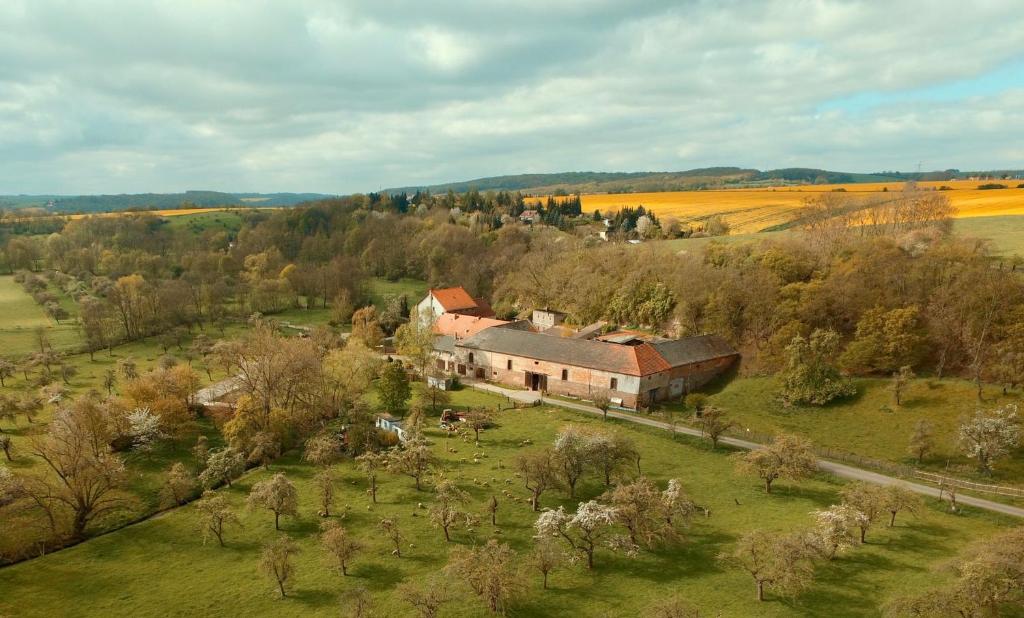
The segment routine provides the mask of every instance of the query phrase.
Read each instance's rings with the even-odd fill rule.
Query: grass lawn
[[[918,420],[927,419],[935,428],[936,452],[923,463],[923,467],[941,471],[949,464],[958,476],[973,475],[973,461],[959,455],[954,445],[961,417],[972,415],[978,406],[974,383],[957,379],[919,379],[914,381],[903,398],[903,405],[894,409],[889,379],[858,379],[859,394],[851,399],[822,407],[784,407],[777,398],[778,385],[772,377],[736,378],[710,397],[711,402],[725,409],[743,430],[766,434],[789,432],[806,436],[816,444],[874,458],[909,464],[914,463],[907,451],[908,441]],[[992,476],[983,478],[987,482],[1024,484],[1024,447],[999,463]],[[1010,402],[1021,403],[1018,392],[1004,397],[998,388],[987,387],[983,407],[988,408]]]
[[[405,294],[409,303],[410,309],[425,296],[428,288],[427,283],[418,279],[404,278],[395,281],[374,277],[369,281],[369,291],[371,300],[377,307],[379,311],[383,309],[389,297]]]
[[[70,319],[59,324],[48,317],[45,313],[11,276],[0,276],[0,354],[13,358],[19,357],[37,350],[35,329],[42,328],[46,333],[55,349],[62,350],[73,349],[82,342],[77,328]],[[73,315],[77,315],[77,311],[62,292],[55,290],[61,303]]]
[[[374,615],[409,616],[412,612],[393,593],[396,584],[438,572],[445,563],[449,547],[417,504],[432,502],[431,491],[416,491],[410,478],[382,475],[378,505],[370,505],[365,478],[347,461],[334,466],[337,482],[336,514],[365,545],[345,579],[326,566],[315,539],[319,523],[311,481],[314,470],[292,454],[265,471],[251,473],[229,489],[223,489],[242,518],[242,526],[227,530],[227,548],[201,543],[191,505],[63,551],[0,570],[0,612],[26,616],[193,615],[339,615],[338,595],[347,588],[363,585],[373,593]],[[919,517],[903,517],[894,529],[872,530],[867,544],[821,567],[816,587],[793,602],[755,602],[753,584],[745,573],[723,567],[714,559],[744,531],[755,528],[790,530],[808,525],[809,511],[836,502],[837,481],[824,477],[794,485],[783,482],[771,497],[762,493],[757,480],[735,476],[725,451],[712,452],[701,444],[640,428],[621,426],[642,448],[644,472],[663,485],[669,477],[678,477],[697,502],[710,508],[711,518],[694,520],[687,543],[642,554],[635,560],[600,550],[593,573],[576,566],[552,574],[550,591],[541,591],[539,575],[525,571],[522,579],[526,593],[510,612],[517,616],[642,616],[644,608],[669,592],[681,594],[711,616],[875,616],[889,596],[940,584],[943,577],[930,570],[973,539],[989,535],[1012,523],[1004,518],[972,511],[953,516],[930,507]],[[510,470],[515,455],[531,447],[519,446],[525,438],[544,445],[567,422],[596,426],[602,421],[551,408],[501,412],[498,427],[484,433],[480,446],[427,430],[448,475],[472,495],[471,510],[483,514],[484,501],[493,494],[499,496],[498,528],[483,523],[472,532],[460,529],[453,534],[453,545],[469,545],[498,537],[523,554],[530,548],[534,516],[525,500],[526,492]],[[297,519],[283,518],[282,529],[300,542],[294,593],[280,601],[270,581],[256,571],[261,544],[276,537],[271,513],[246,511],[243,500],[254,482],[280,470],[300,488],[300,514]],[[401,559],[392,555],[389,545],[374,532],[377,520],[397,516],[407,538]],[[442,616],[487,616],[483,607],[463,593],[442,611]],[[593,474],[583,481],[579,496],[589,499],[604,490]],[[548,493],[541,499],[544,507],[573,506],[560,494]],[[520,500],[510,501],[499,492],[509,488]],[[478,464],[470,463],[474,452],[486,453]]]
[[[239,213],[222,210],[215,210],[208,212],[199,212],[190,214],[166,217],[168,227],[187,229],[195,233],[200,233],[210,229],[232,233],[237,233],[242,225],[242,218]]]

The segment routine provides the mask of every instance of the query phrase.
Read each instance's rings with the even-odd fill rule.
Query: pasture
[[[559,428],[570,422],[597,427],[602,421],[552,409],[537,408],[500,413],[497,427],[483,433],[480,446],[429,428],[427,433],[446,475],[472,495],[469,510],[483,516],[484,503],[492,494],[500,497],[496,528],[485,518],[473,530],[457,529],[449,546],[418,504],[431,505],[432,491],[416,491],[409,477],[382,474],[378,505],[370,505],[365,477],[347,460],[334,466],[337,499],[333,515],[365,545],[344,578],[328,566],[317,543],[318,517],[312,478],[315,470],[292,454],[222,490],[241,517],[241,525],[226,530],[227,548],[201,541],[194,507],[187,506],[59,552],[0,570],[0,613],[28,616],[173,615],[338,615],[340,592],[364,585],[372,595],[374,615],[411,616],[413,611],[393,593],[398,582],[421,579],[442,569],[451,546],[478,544],[495,537],[523,555],[530,549],[535,517],[525,499],[527,493],[510,469],[515,455],[551,442]],[[917,517],[901,517],[894,529],[873,529],[866,544],[821,566],[814,588],[791,602],[772,597],[760,604],[754,600],[754,585],[747,574],[721,565],[715,557],[749,529],[795,530],[810,524],[809,512],[836,502],[839,482],[824,476],[797,484],[783,482],[771,496],[763,493],[756,479],[735,476],[728,454],[687,439],[674,441],[664,432],[615,425],[641,447],[643,472],[663,487],[669,478],[679,478],[692,497],[710,510],[710,516],[695,518],[684,543],[642,552],[634,559],[600,548],[593,572],[572,565],[551,574],[551,590],[541,590],[539,573],[522,571],[523,594],[510,612],[517,616],[592,616],[643,615],[644,609],[671,591],[697,604],[704,616],[877,616],[887,598],[941,584],[946,575],[932,570],[971,541],[991,534],[1014,522],[971,510],[952,516],[933,503]],[[270,512],[246,510],[244,500],[253,483],[281,471],[297,484],[300,499],[298,519],[282,518],[282,531],[299,543],[293,593],[279,600],[274,585],[256,570],[261,546],[276,537]],[[374,529],[382,517],[397,517],[406,536],[401,557],[392,556],[391,547]],[[440,615],[462,617],[490,615],[452,580],[457,599],[443,608]],[[605,490],[594,474],[585,477],[578,495],[586,500]],[[554,490],[541,497],[544,507],[576,506]],[[516,499],[507,499],[501,490],[511,491]],[[486,455],[472,464],[475,451]]]
[[[36,304],[31,296],[10,276],[0,276],[0,355],[8,357],[20,357],[38,349],[36,330],[41,328],[55,348],[62,351],[74,348],[80,343],[80,334],[70,318],[58,324],[44,313],[43,308]],[[62,305],[75,316],[74,303],[58,292],[58,297]]]

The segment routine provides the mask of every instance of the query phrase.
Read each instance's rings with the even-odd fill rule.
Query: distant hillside
[[[499,176],[431,185],[399,187],[383,190],[388,193],[414,193],[419,190],[427,190],[434,194],[448,192],[463,193],[472,189],[480,191],[500,190],[517,191],[538,195],[565,193],[632,193],[751,187],[773,184],[837,184],[904,181],[909,180],[948,180],[982,176],[1001,177],[1005,175],[1018,177],[1024,174],[1021,170],[1004,170],[980,172],[961,172],[957,170],[906,173],[902,172],[854,173],[810,168],[785,168],[765,171],[735,167],[710,167],[676,172],[572,172]]]
[[[187,191],[183,193],[160,194],[156,193],[132,194],[65,196],[37,195],[0,196],[0,208],[42,207],[54,212],[73,213],[103,212],[129,210],[170,209],[185,207],[240,206],[253,207],[271,207],[290,206],[303,202],[331,197],[325,194],[309,193],[230,193],[211,191]]]

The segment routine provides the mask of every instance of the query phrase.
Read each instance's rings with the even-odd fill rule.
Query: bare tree
[[[396,595],[414,608],[419,618],[436,618],[441,607],[452,599],[447,580],[436,575],[421,581],[412,580],[404,582],[396,588]]]
[[[162,503],[168,506],[176,506],[184,504],[196,488],[196,479],[181,462],[175,462],[169,469],[163,486],[161,490],[161,499]]]
[[[319,517],[329,517],[331,508],[334,502],[335,493],[334,478],[329,469],[321,469],[314,477],[314,484],[317,489],[320,502],[320,509],[318,513]]]
[[[273,578],[282,598],[286,597],[290,581],[294,576],[295,570],[294,557],[300,551],[297,545],[288,535],[283,535],[274,541],[264,546],[259,565],[261,571]]]
[[[391,518],[384,518],[378,524],[378,528],[385,537],[388,538],[394,547],[393,554],[398,557],[401,557],[401,544],[405,538],[398,523],[397,519]]]
[[[730,429],[735,426],[735,423],[727,418],[724,410],[715,406],[707,405],[700,410],[694,417],[695,421],[703,436],[707,438],[711,441],[713,449],[717,447],[718,442],[721,436]]]
[[[346,615],[350,618],[369,618],[372,605],[372,600],[368,590],[363,586],[355,586],[342,591],[340,600],[342,608],[348,610]]]
[[[516,471],[523,480],[526,488],[531,492],[531,505],[534,512],[539,511],[539,502],[542,495],[546,490],[559,486],[559,475],[554,452],[551,448],[546,448],[518,456],[515,463]]]
[[[535,539],[534,546],[527,558],[529,566],[542,573],[543,588],[547,591],[548,585],[549,575],[563,564],[565,560],[565,555],[554,539],[546,537]]]
[[[446,542],[451,542],[450,531],[452,527],[461,523],[468,527],[473,524],[473,517],[461,508],[469,501],[469,495],[464,491],[460,489],[450,480],[443,479],[436,485],[436,499],[429,511],[430,520],[434,526],[442,529]]]
[[[908,445],[908,450],[915,458],[917,463],[921,463],[927,455],[933,451],[935,446],[934,433],[934,427],[932,423],[925,419],[920,419],[916,423]]]
[[[699,618],[700,614],[698,608],[680,596],[674,595],[656,602],[647,608],[643,615],[652,618]]]
[[[204,543],[211,535],[215,537],[221,547],[225,547],[224,536],[225,527],[230,524],[239,524],[238,518],[224,497],[212,491],[207,490],[203,494],[202,498],[195,503],[195,507],[199,514],[198,525],[203,535]]]
[[[418,436],[409,439],[399,448],[392,450],[388,458],[388,468],[391,472],[408,476],[414,479],[417,491],[422,489],[422,479],[436,462],[424,438]]]
[[[778,436],[769,444],[741,455],[737,459],[737,471],[757,475],[763,480],[766,493],[771,493],[772,483],[779,478],[800,479],[810,476],[817,470],[817,460],[808,442],[796,436],[782,434]]]
[[[496,426],[491,414],[487,411],[483,409],[472,409],[465,414],[463,418],[465,426],[474,432],[475,440],[476,444],[479,445],[479,437],[481,431]]]
[[[377,481],[379,472],[387,468],[388,464],[388,457],[382,453],[371,451],[367,451],[356,458],[357,465],[367,478],[370,485],[369,490],[373,503],[377,503]]]
[[[321,525],[321,545],[329,560],[343,576],[348,576],[348,565],[356,554],[362,550],[362,544],[357,540],[343,527],[337,521],[323,521]]]
[[[784,597],[795,596],[810,586],[814,575],[814,564],[808,546],[800,536],[795,534],[786,535],[760,530],[754,530],[743,535],[731,552],[722,554],[719,559],[745,571],[752,577],[756,586],[756,597],[759,602],[765,599],[765,590],[769,589]]]
[[[456,548],[451,552],[449,563],[446,570],[468,584],[473,591],[486,605],[492,613],[504,612],[512,601],[521,592],[521,582],[515,565],[516,553],[506,544],[490,539],[485,545],[474,548]]]

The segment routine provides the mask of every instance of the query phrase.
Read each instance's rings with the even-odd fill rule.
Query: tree
[[[348,575],[348,565],[356,554],[363,550],[363,545],[336,521],[329,520],[321,523],[320,543],[328,559],[343,577]]]
[[[245,460],[242,454],[230,446],[210,452],[206,462],[206,467],[199,476],[200,483],[207,489],[213,488],[222,483],[232,486],[231,481],[241,475],[245,469]]]
[[[312,464],[319,466],[328,466],[336,462],[340,459],[342,452],[342,443],[335,436],[327,433],[322,433],[310,438],[306,441],[303,456],[304,460]]]
[[[394,339],[397,352],[411,361],[420,375],[424,375],[426,368],[433,356],[433,344],[435,336],[431,329],[431,325],[424,321],[420,320],[418,316],[414,316],[408,322],[398,327],[395,332]]]
[[[962,421],[959,431],[958,438],[963,453],[968,457],[977,460],[979,469],[983,473],[991,473],[994,461],[1006,455],[1020,443],[1020,429],[1017,416],[1017,406],[1012,403],[990,411],[977,411],[973,418]]]
[[[889,485],[884,487],[884,502],[885,508],[890,514],[889,527],[893,527],[898,513],[905,511],[915,514],[923,508],[923,502],[920,496],[903,485]]]
[[[542,574],[543,582],[543,589],[548,590],[548,585],[549,575],[563,564],[564,560],[564,553],[557,544],[555,539],[545,537],[536,539],[532,550],[527,558],[528,565]]]
[[[248,455],[246,459],[249,464],[260,465],[265,469],[269,469],[269,463],[281,455],[281,446],[280,441],[276,435],[267,431],[261,431],[252,436],[249,440],[247,446]]]
[[[857,541],[858,529],[861,535],[870,524],[864,514],[848,504],[832,505],[827,509],[812,512],[815,522],[810,534],[811,545],[830,560],[834,558],[838,552],[854,546]]]
[[[463,424],[474,432],[476,445],[479,445],[479,436],[481,431],[496,426],[491,414],[487,411],[483,409],[471,409],[463,416]]]
[[[417,490],[421,490],[422,479],[434,464],[435,458],[428,446],[425,439],[418,435],[409,439],[399,448],[393,449],[388,458],[388,468],[391,472],[404,475],[414,479]]]
[[[504,612],[510,603],[521,591],[521,582],[515,566],[516,554],[507,544],[491,539],[482,547],[468,548],[460,547],[452,550],[446,571],[468,584],[471,589],[485,604],[492,613]]]
[[[196,485],[196,479],[181,462],[174,462],[168,470],[164,484],[161,490],[161,499],[162,503],[168,506],[177,506],[185,504],[189,497],[195,489]]]
[[[869,372],[889,373],[898,371],[901,367],[913,365],[920,360],[925,339],[918,327],[920,312],[916,305],[887,311],[882,307],[876,307],[864,312],[857,324],[855,336],[841,356],[841,365],[854,372]]]
[[[740,455],[737,459],[737,470],[742,473],[754,474],[763,480],[766,493],[771,493],[772,483],[779,478],[785,478],[796,480],[811,476],[817,469],[817,461],[809,443],[798,436],[783,434],[776,437],[772,443]]]
[[[885,487],[860,481],[845,486],[839,491],[844,505],[850,506],[863,516],[856,520],[860,531],[859,542],[866,543],[866,535],[869,530],[887,510],[888,494],[889,487]]]
[[[369,618],[372,605],[372,598],[365,586],[356,586],[348,588],[341,593],[341,604],[343,608],[348,609],[347,615],[351,618]]]
[[[910,438],[908,446],[908,450],[915,458],[917,463],[920,464],[928,454],[934,450],[935,441],[934,436],[934,427],[932,423],[925,419],[920,419],[915,423],[914,430]]]
[[[608,410],[610,409],[611,405],[610,398],[603,394],[597,394],[592,401],[593,405],[602,412],[602,417],[604,421],[607,421]]]
[[[404,409],[411,396],[411,387],[404,369],[399,362],[386,363],[378,381],[378,393],[382,406],[389,412],[396,413]]]
[[[554,451],[550,448],[545,448],[518,456],[515,462],[515,469],[524,482],[525,486],[531,493],[531,506],[534,512],[540,511],[539,502],[542,495],[547,489],[559,486],[559,472]]]
[[[421,582],[417,581],[407,581],[400,584],[395,590],[398,597],[413,607],[420,618],[436,618],[441,607],[452,599],[449,591],[447,579],[435,575]]]
[[[595,432],[589,436],[586,458],[590,463],[602,476],[606,487],[610,487],[612,479],[622,468],[637,458],[639,452],[632,440],[618,432]]]
[[[652,618],[700,618],[699,610],[692,604],[679,596],[670,596],[651,605],[642,615]]]
[[[393,555],[401,558],[401,544],[405,538],[398,523],[398,520],[393,518],[383,518],[378,524],[378,528],[381,532],[394,546]]]
[[[223,496],[207,489],[203,494],[201,499],[195,503],[195,507],[199,514],[198,525],[203,535],[204,543],[211,535],[215,537],[221,547],[225,547],[224,536],[225,527],[229,524],[240,524],[239,519]]]
[[[368,479],[370,486],[369,490],[373,503],[377,503],[377,479],[380,471],[386,469],[388,465],[388,457],[382,453],[371,451],[367,451],[355,459],[358,467]]]
[[[695,414],[694,419],[703,436],[709,439],[712,443],[712,449],[717,448],[717,444],[721,436],[730,429],[735,426],[735,423],[727,418],[725,411],[720,408],[713,406],[706,406],[701,409],[699,413]]]
[[[16,367],[15,363],[6,358],[0,358],[0,387],[6,387],[5,380],[12,377],[15,373]]]
[[[585,557],[588,569],[592,569],[594,564],[594,554],[597,548],[611,533],[616,522],[616,512],[614,508],[592,500],[578,505],[576,513],[572,515],[567,514],[562,506],[555,510],[548,509],[542,512],[534,524],[538,538],[559,538],[565,541],[576,554]],[[611,548],[621,547],[621,543],[608,543]],[[627,553],[632,553],[632,547],[626,547]]]
[[[333,504],[335,495],[334,478],[329,469],[321,469],[314,477],[314,484],[317,489],[320,502],[320,508],[318,515],[322,517],[329,517],[331,508]]]
[[[297,492],[293,484],[287,479],[283,473],[277,473],[272,478],[255,483],[252,488],[247,500],[249,507],[253,509],[262,508],[272,511],[275,516],[275,530],[280,530],[279,519],[281,515],[297,516],[298,500]]]
[[[109,397],[112,393],[113,389],[116,385],[117,381],[117,376],[116,372],[112,369],[107,369],[104,373],[103,385],[107,392]]]
[[[442,529],[446,542],[451,542],[450,529],[461,522],[468,527],[473,524],[473,517],[467,512],[460,508],[469,501],[469,495],[464,491],[460,489],[450,480],[443,479],[437,484],[435,502],[428,511],[431,522],[434,526]]]
[[[435,384],[429,384],[423,391],[422,400],[428,404],[431,411],[435,414],[449,404],[451,399],[449,392],[439,387]]]
[[[289,581],[293,578],[295,571],[294,556],[300,551],[297,545],[288,535],[283,535],[264,546],[259,565],[260,570],[275,581],[282,598],[286,597]]]
[[[128,434],[131,439],[132,449],[139,452],[151,452],[156,442],[166,437],[162,429],[162,421],[160,417],[154,414],[147,408],[142,407],[134,410],[130,413],[127,420],[129,425]]]
[[[892,374],[892,384],[891,386],[893,394],[894,402],[897,407],[902,404],[902,395],[912,379],[916,376],[909,365],[905,365]]]
[[[669,522],[669,517],[665,510],[665,503],[662,495],[654,483],[645,477],[641,477],[630,483],[617,485],[613,490],[605,492],[602,498],[613,507],[616,520],[628,530],[630,542],[635,546],[653,547],[667,537],[673,530]]]
[[[814,566],[811,554],[804,540],[797,534],[784,535],[760,530],[754,530],[743,535],[732,551],[721,555],[720,559],[724,562],[746,571],[756,583],[756,599],[763,602],[766,588],[784,597],[795,596],[810,586],[814,575]]]
[[[786,366],[779,375],[782,386],[782,397],[786,403],[795,404],[823,405],[835,399],[851,396],[856,393],[856,388],[850,380],[841,377],[831,362],[839,345],[839,335],[833,330],[815,330],[809,340],[798,335],[792,339],[786,350],[787,359]]]
[[[487,512],[489,513],[492,526],[496,526],[496,515],[499,508],[499,504],[498,500],[496,496],[492,495],[487,502]],[[10,460],[10,457],[7,458]]]
[[[196,463],[196,470],[201,471],[207,466],[207,462],[210,454],[209,441],[205,435],[199,435],[191,451]]]
[[[380,345],[384,337],[384,335],[377,317],[376,309],[372,304],[355,311],[351,318],[352,326],[350,337],[359,340],[367,347],[371,349],[375,348]]]
[[[63,507],[72,511],[71,537],[77,540],[83,537],[88,524],[99,516],[124,508],[126,503],[119,493],[126,481],[126,471],[122,460],[111,451],[108,415],[94,400],[86,399],[57,412],[46,435],[32,439],[31,453],[43,462],[46,474],[27,478],[24,487],[31,500],[45,511],[50,522],[54,526],[56,510]]]
[[[558,434],[554,443],[555,461],[560,472],[562,481],[569,490],[569,498],[575,498],[575,487],[591,462],[590,435],[575,425],[567,425]]]
[[[692,517],[697,508],[695,504],[689,497],[683,489],[682,484],[678,479],[670,479],[665,490],[661,493],[661,498],[663,513],[667,522],[670,526],[674,526],[679,518],[686,520]]]
[[[11,453],[12,447],[13,442],[11,437],[5,434],[0,434],[0,447],[4,452],[5,455],[8,462],[12,462],[13,460]]]

